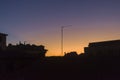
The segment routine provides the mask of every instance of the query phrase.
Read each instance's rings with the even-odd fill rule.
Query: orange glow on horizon
[[[73,26],[64,30],[64,52],[68,52],[75,51],[79,54],[84,52],[84,47],[87,47],[90,42],[96,42],[100,41],[111,40],[118,39],[120,36],[118,35],[119,31],[119,27],[118,26],[117,28],[118,24],[104,24],[104,26],[97,24],[89,26],[88,24],[83,26],[81,27],[83,28],[80,28],[78,27],[82,25],[79,25]],[[19,36],[21,42],[27,41],[25,42],[27,43],[40,45],[44,45],[47,50],[48,48],[48,51],[46,55],[47,56],[62,56],[61,51],[61,43],[60,39],[61,41],[60,32],[60,28],[55,28],[57,29],[51,30],[51,29],[47,31],[42,34],[39,32],[29,32],[23,31],[22,33],[18,33],[18,34],[22,34],[20,35]],[[113,29],[113,26],[117,26],[115,27]],[[98,26],[99,27],[94,27],[97,26]],[[16,43],[20,42],[19,41],[17,42]],[[7,36],[10,37],[12,36]],[[102,26],[102,28],[100,27]],[[23,34],[25,35],[21,35]],[[114,29],[115,28],[117,29]]]

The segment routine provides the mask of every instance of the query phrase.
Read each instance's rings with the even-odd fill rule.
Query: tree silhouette
[[[66,52],[64,56],[67,57],[73,57],[78,56],[77,52],[73,51],[68,53],[67,54]]]

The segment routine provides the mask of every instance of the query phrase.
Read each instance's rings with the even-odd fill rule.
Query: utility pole
[[[64,26],[62,26],[61,29],[61,54],[64,55],[63,52],[63,32]]]
[[[63,46],[64,42],[64,28],[67,27],[72,26],[73,25],[69,25],[65,26],[61,26],[61,55],[64,55],[63,51],[64,53],[64,44]]]

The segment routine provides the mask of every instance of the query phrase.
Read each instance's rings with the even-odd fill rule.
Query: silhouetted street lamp
[[[67,27],[71,26],[73,25],[69,25],[65,26],[61,26],[61,54],[64,55],[63,52],[64,46],[63,46],[64,34],[64,28]]]

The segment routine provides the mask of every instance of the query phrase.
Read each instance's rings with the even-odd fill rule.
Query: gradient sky
[[[17,44],[20,40],[21,42],[28,41],[25,43],[28,43],[40,45],[40,44],[45,45],[45,46],[48,50],[47,55],[50,56],[56,56],[61,55],[60,46],[61,48],[60,38],[61,40],[60,33],[61,26],[73,25],[72,26],[64,28],[64,52],[76,51],[79,53],[83,52],[83,48],[88,45],[89,42],[101,41],[119,39],[120,37],[120,31],[119,33],[120,27],[120,0],[0,0],[0,32],[9,34],[8,38],[7,43]]]

